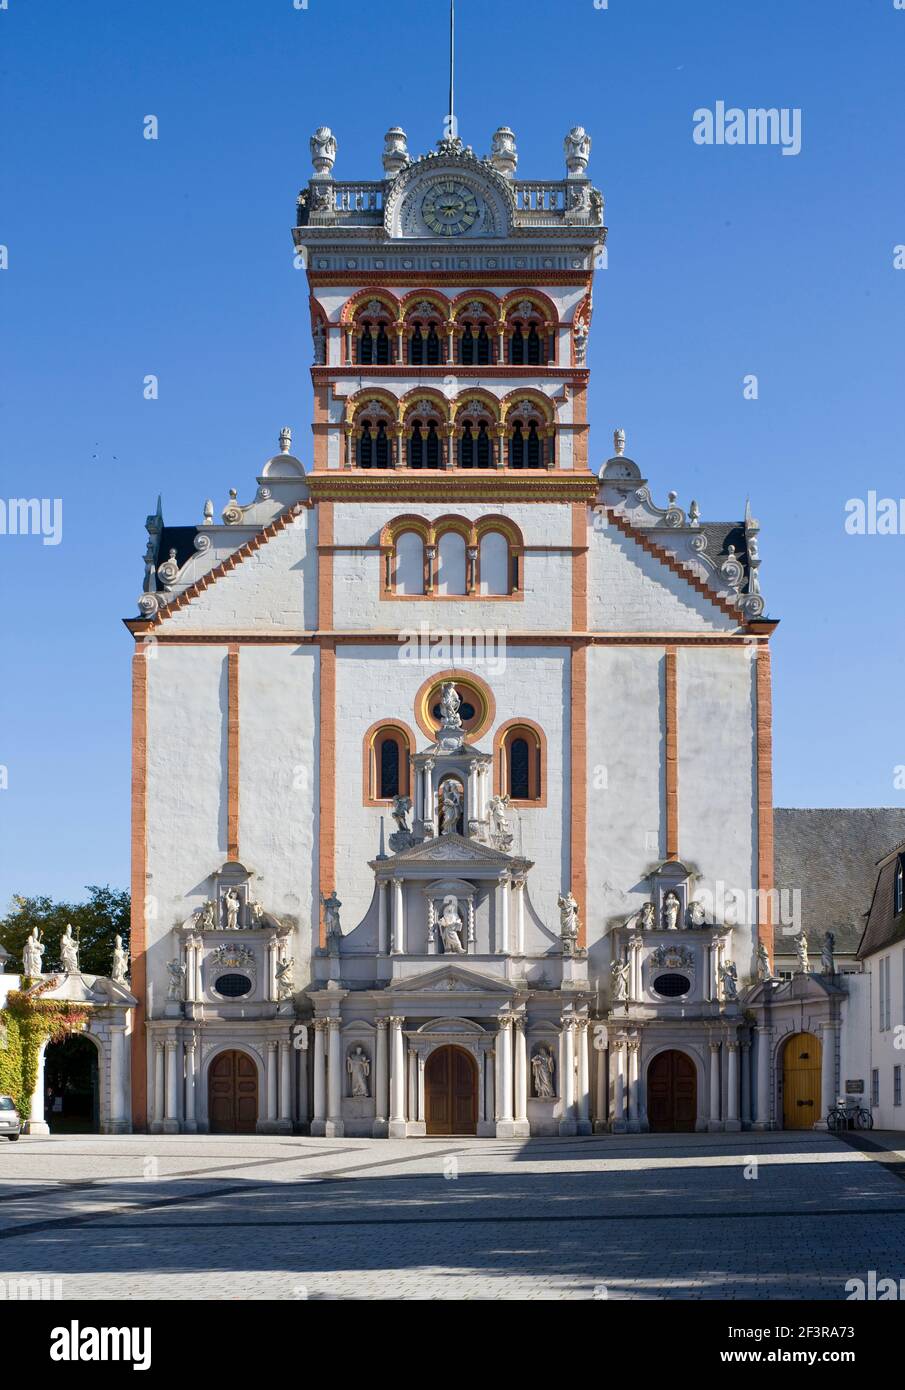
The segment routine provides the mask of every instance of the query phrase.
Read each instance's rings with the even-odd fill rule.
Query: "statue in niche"
[[[441,713],[442,725],[444,729],[462,729],[462,722],[459,712],[461,700],[453,682],[445,682],[442,688],[441,702]]]
[[[719,969],[720,978],[723,989],[723,996],[726,1001],[736,1001],[738,996],[737,970],[734,961],[728,960],[721,963]]]
[[[343,905],[338,898],[334,889],[328,897],[321,896],[321,901],[323,905],[325,927],[327,938],[342,938],[339,908]]]
[[[832,976],[836,974],[835,957],[834,953],[835,943],[835,936],[831,931],[827,931],[824,935],[821,952],[821,973],[827,976]]]
[[[562,948],[563,954],[572,955],[577,945],[579,930],[578,904],[570,890],[558,896],[557,903],[560,910],[560,924]]]
[[[400,833],[409,834],[409,828],[407,818],[412,809],[412,801],[410,797],[398,795],[393,800],[392,816]]]
[[[167,963],[167,969],[169,977],[168,1000],[183,1000],[186,975],[186,966],[176,957]]]
[[[460,935],[463,925],[458,909],[458,899],[453,895],[447,895],[443,901],[443,909],[438,922],[444,954],[465,954]]]
[[[370,1061],[360,1045],[348,1054],[346,1062],[347,1071],[350,1077],[350,1088],[352,1097],[369,1098],[369,1086],[368,1079],[370,1072]]]
[[[808,974],[810,969],[807,939],[803,929],[795,939],[799,973]]]
[[[488,805],[493,833],[500,837],[511,837],[511,825],[507,813],[510,803],[510,796],[495,795],[490,798]]]
[[[277,999],[281,1002],[291,997],[294,992],[294,981],[293,977],[294,967],[294,958],[284,956],[276,962],[275,970]]]
[[[462,809],[462,790],[460,785],[454,781],[447,780],[443,783],[442,788],[441,834],[448,834],[456,832]]]
[[[553,1057],[549,1049],[542,1047],[532,1056],[531,1063],[535,1097],[539,1099],[553,1099],[555,1094],[553,1081],[554,1071],[554,1062]]]
[[[23,972],[26,977],[35,978],[42,974],[42,958],[46,949],[45,945],[41,942],[38,930],[35,926],[27,938],[23,950]]]
[[[759,980],[763,982],[768,982],[774,979],[773,968],[770,959],[769,953],[763,941],[760,941],[757,947],[757,971]]]
[[[639,914],[638,923],[639,927],[644,930],[650,930],[655,928],[656,924],[656,920],[655,907],[653,901],[648,901],[643,904]]]
[[[215,903],[211,900],[207,900],[199,910],[198,923],[199,928],[203,931],[216,929],[216,910]]]
[[[126,983],[129,961],[128,953],[123,948],[121,935],[115,935],[111,973],[112,980],[117,983]]]
[[[662,914],[664,928],[668,930],[677,930],[680,907],[680,901],[676,893],[670,890],[664,898]]]
[[[693,900],[689,906],[688,913],[688,923],[691,928],[701,928],[706,926],[706,914],[703,905],[697,900]]]
[[[630,968],[628,962],[615,959],[610,966],[614,992],[614,999],[618,1002],[626,1002],[628,998],[629,972]]]
[[[239,914],[241,906],[241,899],[235,887],[228,889],[224,897],[225,928],[230,931],[239,929]]]
[[[61,962],[63,970],[69,973],[75,973],[79,971],[78,954],[78,942],[74,939],[72,925],[68,924],[61,940]]]

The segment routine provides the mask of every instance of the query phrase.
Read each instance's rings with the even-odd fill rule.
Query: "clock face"
[[[422,218],[429,229],[439,236],[449,237],[463,234],[472,226],[478,215],[479,209],[477,200],[467,185],[451,180],[444,180],[434,185],[426,194],[421,205]]]

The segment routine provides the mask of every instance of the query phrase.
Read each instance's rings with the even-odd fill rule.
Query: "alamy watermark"
[[[423,620],[418,629],[404,629],[399,634],[399,660],[422,665],[442,667],[455,666],[486,669],[489,674],[502,674],[506,665],[506,628],[438,628]]]
[[[749,108],[727,107],[725,101],[717,100],[714,109],[698,108],[693,113],[693,141],[700,145],[779,145],[783,155],[799,155],[801,148],[802,113],[800,108]]]
[[[878,497],[876,491],[868,490],[866,498],[851,498],[846,501],[844,529],[848,535],[905,535],[905,498]]]
[[[63,504],[61,498],[0,498],[0,536],[41,536],[43,545],[56,546],[62,541],[63,518]]]

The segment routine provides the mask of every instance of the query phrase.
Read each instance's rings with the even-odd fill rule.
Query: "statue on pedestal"
[[[579,931],[579,925],[578,904],[570,890],[558,896],[557,903],[560,910],[560,929],[563,955],[573,955],[577,946]]]
[[[463,925],[461,917],[458,911],[458,899],[453,895],[447,895],[443,901],[443,910],[438,922],[444,954],[465,954],[460,935]]]
[[[808,974],[810,969],[807,939],[803,929],[795,939],[797,957],[798,959],[798,972],[804,974]]]
[[[664,928],[668,930],[677,930],[680,907],[680,902],[676,893],[671,890],[664,897],[662,915]]]
[[[835,941],[835,936],[831,931],[827,931],[824,936],[821,953],[821,973],[826,976],[834,976],[836,972],[834,953]]]
[[[774,979],[773,968],[770,959],[769,953],[764,942],[760,941],[757,947],[757,971],[759,980],[763,982],[768,982]]]
[[[239,926],[239,914],[241,906],[241,899],[235,887],[228,889],[224,897],[225,930],[237,930]]]
[[[628,996],[629,973],[630,969],[628,962],[615,959],[611,965],[611,973],[613,984],[615,1002],[627,1002]]]
[[[77,973],[79,969],[78,956],[78,943],[73,934],[72,925],[68,924],[60,944],[62,969],[68,973]]]
[[[554,1064],[553,1058],[549,1049],[542,1047],[532,1056],[531,1063],[535,1097],[539,1099],[553,1099],[555,1094],[553,1082]]]
[[[126,984],[129,961],[128,953],[123,948],[121,935],[117,934],[114,941],[113,960],[111,970],[111,977],[114,982]]]
[[[370,1061],[360,1045],[348,1054],[346,1064],[351,1083],[350,1088],[352,1097],[369,1098],[369,1088],[368,1079],[370,1072]]]
[[[36,926],[27,938],[23,950],[23,973],[26,977],[35,978],[42,974],[42,958],[46,949],[45,945],[41,942],[38,929]]]
[[[723,989],[723,996],[726,1001],[736,1001],[738,997],[738,991],[737,970],[734,962],[728,960],[721,963],[719,969],[720,978]]]
[[[180,959],[176,958],[167,963],[167,969],[169,976],[168,999],[180,1001],[184,999],[184,994],[186,974],[186,967]]]

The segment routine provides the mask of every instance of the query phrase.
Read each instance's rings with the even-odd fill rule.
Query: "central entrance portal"
[[[686,1054],[676,1050],[668,1050],[657,1055],[649,1065],[647,1083],[649,1124],[652,1132],[694,1132],[697,1113],[696,1074],[694,1064]]]
[[[453,1044],[435,1050],[427,1060],[425,1071],[426,1105],[426,1134],[431,1135],[477,1135],[477,1106],[478,1076],[475,1061],[469,1053]]]
[[[225,1134],[254,1133],[258,1114],[258,1086],[257,1069],[250,1055],[240,1051],[232,1050],[220,1054],[211,1065],[208,1076],[208,1100],[210,1132]]]
[[[794,1035],[786,1043],[783,1054],[783,1124],[786,1129],[812,1128],[820,1120],[822,1047],[820,1040],[814,1035],[802,1032]]]

